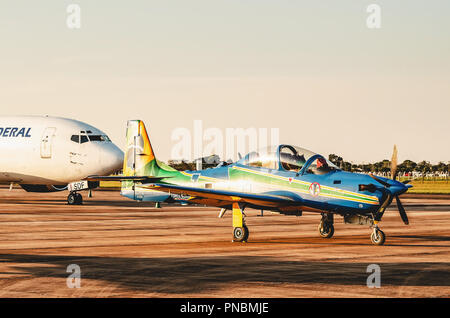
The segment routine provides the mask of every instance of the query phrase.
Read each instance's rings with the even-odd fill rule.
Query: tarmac
[[[92,199],[84,192],[84,205],[70,207],[66,202],[67,192],[43,193],[28,193],[19,188],[0,188],[0,297],[223,297],[227,298],[304,297],[450,297],[450,196],[414,195],[402,195],[402,201],[408,213],[410,225],[403,224],[394,205],[387,210],[379,226],[387,235],[385,246],[374,246],[370,240],[371,230],[366,226],[344,224],[342,217],[335,217],[335,233],[332,239],[320,239],[317,228],[320,220],[319,214],[307,213],[300,217],[279,215],[265,211],[263,218],[258,210],[246,210],[246,222],[250,231],[249,241],[245,243],[232,243],[231,213],[227,212],[222,219],[217,218],[220,209],[196,206],[164,206],[159,209],[150,203],[135,202],[120,196],[119,191],[94,191]],[[367,281],[373,282],[370,264],[379,265],[380,288],[367,286]],[[73,275],[71,264],[80,270],[79,288],[74,288],[74,281],[68,276]]]

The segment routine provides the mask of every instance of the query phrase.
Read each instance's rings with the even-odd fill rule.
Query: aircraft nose
[[[396,180],[392,180],[390,181],[391,185],[390,190],[395,195],[399,195],[407,191],[409,187],[410,186],[408,186],[401,182]]]
[[[108,147],[103,148],[101,155],[101,161],[107,171],[106,170],[105,174],[110,174],[115,172],[121,169],[122,167],[124,155],[123,153],[115,144],[111,143]]]

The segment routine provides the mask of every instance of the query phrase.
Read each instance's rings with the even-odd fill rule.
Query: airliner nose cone
[[[107,148],[103,149],[101,161],[107,170],[106,174],[110,174],[115,172],[121,169],[122,167],[124,155],[122,151],[115,145],[111,143]]]

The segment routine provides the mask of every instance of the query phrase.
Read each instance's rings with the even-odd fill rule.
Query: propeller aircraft
[[[115,180],[122,181],[121,195],[134,200],[161,202],[176,202],[205,205],[221,208],[219,218],[228,210],[232,210],[233,242],[246,242],[249,237],[249,230],[245,222],[244,209],[249,208],[272,211],[287,215],[301,216],[303,212],[320,213],[322,217],[318,227],[319,235],[324,238],[331,238],[334,233],[334,215],[343,217],[345,223],[369,226],[372,230],[371,240],[374,245],[383,245],[386,237],[379,225],[386,209],[395,198],[401,218],[406,225],[409,221],[404,208],[399,198],[411,185],[397,181],[397,150],[395,146],[391,166],[391,179],[376,176],[343,171],[321,155],[299,147],[283,144],[252,152],[233,163],[222,163],[216,167],[197,171],[178,171],[157,160],[150,142],[144,123],[139,120],[129,120],[127,126],[127,147],[124,160],[123,176],[92,176],[86,179],[90,181]]]

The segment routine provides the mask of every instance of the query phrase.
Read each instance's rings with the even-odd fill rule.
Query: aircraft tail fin
[[[124,160],[123,171],[123,175],[128,176],[150,176],[154,177],[158,175],[160,168],[157,162],[144,122],[140,120],[129,120],[127,124],[126,140],[127,142]]]
[[[129,120],[127,124],[126,138],[127,144],[124,158],[123,173],[124,177],[118,177],[121,181],[121,194],[130,198],[142,200],[145,196],[147,201],[155,201],[160,202],[168,198],[165,193],[161,200],[161,194],[154,190],[153,196],[149,191],[145,191],[145,195],[139,190],[136,183],[149,183],[160,182],[167,178],[179,177],[180,172],[174,169],[162,162],[157,160],[150,141],[144,122],[140,120]]]

